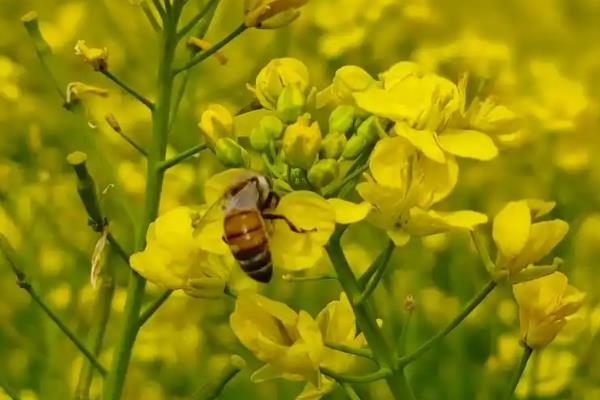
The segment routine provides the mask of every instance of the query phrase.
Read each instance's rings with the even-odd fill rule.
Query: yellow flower
[[[245,291],[238,296],[234,312],[230,315],[230,325],[234,333],[243,345],[249,349],[258,359],[267,364],[254,373],[251,378],[254,382],[280,377],[292,380],[306,380],[318,387],[320,383],[319,365],[321,361],[323,352],[323,340],[316,322],[309,314],[304,311],[296,312],[283,303],[277,302],[253,292]]]
[[[366,346],[366,341],[362,333],[357,335],[355,315],[346,294],[342,292],[339,300],[330,302],[317,316],[316,320],[324,342],[329,343],[346,345],[355,348],[360,348]],[[326,347],[322,351],[322,360],[319,367],[327,368],[339,373],[344,373],[352,369],[357,360],[356,356]],[[321,387],[316,387],[310,382],[306,385],[302,393],[295,399],[317,399],[330,392],[335,388],[335,382],[325,377],[321,377]]]
[[[464,122],[464,94],[453,82],[434,74],[422,73],[414,63],[404,62],[395,65],[381,75],[382,87],[373,86],[365,91],[354,93],[356,104],[369,113],[395,121],[394,133],[405,138],[430,159],[440,163],[446,162],[446,154],[489,161],[497,156],[498,150],[491,138],[483,132],[470,129]]]
[[[355,101],[353,94],[358,93],[362,93],[376,84],[375,79],[368,74],[365,70],[357,66],[351,65],[340,67],[335,73],[332,84],[324,89],[316,95],[316,104],[317,108],[321,108],[330,103],[338,104],[349,104],[353,105]]]
[[[297,122],[287,127],[283,136],[282,149],[285,156],[285,160],[288,165],[308,170],[312,165],[316,159],[321,145],[321,133],[319,125],[316,121],[311,124],[307,118],[299,118]]]
[[[513,286],[513,292],[519,307],[520,329],[521,340],[533,349],[543,348],[548,345],[566,325],[570,318],[582,305],[585,295],[574,287],[569,285],[567,277],[560,272],[555,272],[544,277],[527,282],[517,284]]]
[[[204,138],[209,145],[214,148],[218,140],[222,138],[234,138],[234,128],[233,117],[227,109],[221,105],[217,104],[211,104],[201,115],[201,119],[198,125]]]
[[[357,222],[365,218],[371,209],[368,204],[356,204],[339,199],[330,199],[326,200],[316,193],[307,191],[294,191],[282,197],[279,203],[274,210],[268,210],[267,213],[284,216],[297,228],[308,231],[301,233],[293,232],[287,222],[282,220],[266,221],[269,239],[269,246],[274,267],[289,271],[296,271],[312,268],[324,254],[324,248],[335,228],[335,223],[346,224]],[[209,205],[221,198],[228,188],[235,184],[256,175],[253,171],[238,169],[229,169],[208,179],[205,185],[205,200]],[[205,229],[211,232],[211,237],[221,237],[223,229],[223,216],[221,211],[221,216],[215,219],[215,223]]]
[[[281,27],[290,23],[298,17],[300,13],[299,8],[308,2],[308,0],[245,0],[245,25],[249,27],[264,28],[272,29]]]
[[[289,85],[295,85],[303,94],[307,93],[309,86],[309,73],[307,67],[299,60],[292,58],[280,58],[271,60],[259,73],[256,78],[255,87],[249,87],[250,90],[254,92],[257,98],[263,107],[270,110],[276,110],[278,99],[284,88]]]
[[[552,209],[553,203],[528,200],[522,200],[508,203],[495,217],[493,223],[493,239],[498,250],[496,261],[496,268],[500,271],[506,271],[511,278],[517,277],[526,267],[528,272],[538,270],[543,272],[545,268],[532,265],[547,255],[564,237],[568,231],[569,227],[567,223],[559,219],[532,223],[532,219],[540,217]]]
[[[145,249],[131,256],[130,261],[132,268],[149,281],[159,286],[173,290],[182,289],[188,294],[196,297],[211,298],[219,297],[230,279],[231,271],[234,265],[234,261],[225,245],[215,237],[209,238],[211,232],[207,231],[195,238],[193,237],[192,216],[197,212],[187,207],[178,207],[164,214],[151,224],[147,232]]]
[[[387,231],[388,236],[399,246],[407,243],[411,235],[424,236],[443,232],[454,229],[472,229],[477,225],[487,222],[487,217],[483,214],[468,210],[449,212],[437,212],[429,209],[436,203],[448,196],[454,188],[457,180],[458,168],[453,158],[447,157],[446,163],[437,163],[423,156],[403,137],[392,137],[380,140],[375,147],[369,162],[370,174],[366,174],[367,181],[357,184],[357,191],[363,199],[372,204],[375,210],[371,216],[374,223]]]
[[[75,54],[81,57],[83,61],[89,64],[93,67],[95,71],[106,71],[108,67],[107,65],[108,53],[107,48],[89,48],[84,40],[78,40],[74,48],[75,50]]]

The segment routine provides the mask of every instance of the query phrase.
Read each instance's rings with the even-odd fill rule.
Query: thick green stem
[[[163,182],[164,172],[159,169],[159,165],[164,161],[166,152],[171,104],[173,81],[172,67],[177,43],[176,36],[176,28],[180,10],[177,6],[167,12],[161,39],[161,53],[157,79],[158,97],[152,113],[153,121],[153,129],[152,142],[148,155],[146,183],[146,193],[144,213],[136,240],[136,251],[144,250],[145,242],[145,234],[150,223],[156,219],[158,213]],[[127,293],[123,325],[119,341],[116,348],[110,373],[109,373],[104,392],[104,400],[120,400],[132,351],[139,329],[139,318],[142,305],[146,280],[131,269]]]
[[[510,384],[509,388],[505,397],[506,400],[509,400],[513,398],[513,395],[516,388],[517,387],[523,373],[532,354],[533,349],[526,345],[524,345],[524,350],[520,361],[516,371]]]
[[[495,281],[490,281],[464,308],[451,322],[430,339],[410,354],[400,359],[400,365],[405,366],[416,360],[436,345],[451,332],[489,295],[497,285]]]
[[[398,366],[394,349],[388,344],[384,337],[382,332],[377,324],[375,317],[366,303],[356,304],[356,300],[361,293],[361,289],[348,263],[341,246],[341,237],[344,231],[344,227],[338,228],[330,240],[326,248],[341,285],[353,306],[354,313],[356,317],[358,326],[363,333],[372,352],[374,357],[381,368],[390,371],[390,375],[385,377],[387,383],[395,399],[406,399],[409,395],[408,385],[402,370]]]

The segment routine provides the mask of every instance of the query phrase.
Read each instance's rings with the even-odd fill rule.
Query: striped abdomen
[[[265,227],[261,216],[258,210],[252,209],[248,210],[238,210],[224,217],[224,227],[225,239],[236,259],[245,273],[251,278],[260,282],[266,283],[270,281],[272,276],[272,264]]]

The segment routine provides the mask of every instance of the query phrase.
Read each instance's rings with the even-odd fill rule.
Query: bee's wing
[[[193,236],[197,236],[207,225],[223,220],[223,207],[226,194],[223,194],[206,209],[206,211],[199,210],[196,215],[192,218]]]
[[[254,171],[242,169],[230,169],[213,176],[207,180],[204,186],[204,193],[205,201],[210,204],[224,197],[231,188],[258,175],[258,173]]]

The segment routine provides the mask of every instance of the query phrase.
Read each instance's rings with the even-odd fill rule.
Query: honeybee
[[[267,177],[257,173],[249,173],[230,186],[221,197],[210,208],[205,215],[209,214],[210,210],[217,205],[221,205],[224,216],[224,234],[223,239],[230,249],[234,257],[243,271],[251,278],[259,282],[267,283],[272,279],[273,269],[269,244],[269,231],[266,221],[273,220],[281,220],[287,223],[291,230],[298,233],[304,233],[310,231],[298,228],[284,216],[271,213],[277,205],[279,197],[273,190],[271,182]],[[192,224],[197,229],[202,222]]]

